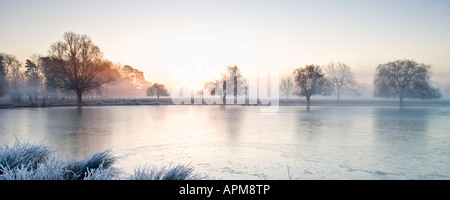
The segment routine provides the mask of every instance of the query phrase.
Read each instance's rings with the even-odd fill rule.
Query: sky
[[[153,1],[83,0],[69,1],[47,0],[0,0],[0,52],[13,55],[23,62],[33,54],[47,55],[51,44],[61,40],[64,33],[70,31],[80,34],[86,34],[99,46],[105,57],[115,63],[126,64],[143,71],[148,81],[167,84],[169,88],[174,84],[173,74],[182,69],[189,70],[200,63],[203,70],[223,70],[229,65],[236,65],[242,69],[278,69],[280,75],[292,74],[293,69],[310,64],[325,65],[331,62],[343,62],[351,67],[357,80],[363,83],[372,84],[376,66],[399,59],[412,59],[420,63],[431,64],[433,73],[432,81],[449,82],[450,72],[450,1],[446,0],[363,0],[267,1],[263,0],[241,1]]]

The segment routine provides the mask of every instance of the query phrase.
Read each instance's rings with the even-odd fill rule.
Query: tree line
[[[291,94],[306,98],[307,106],[310,106],[311,97],[315,95],[327,96],[335,94],[339,102],[342,94],[357,96],[362,95],[367,89],[367,85],[358,83],[355,79],[352,71],[350,67],[343,63],[336,63],[332,62],[327,65],[323,66],[312,64],[297,68],[293,70],[292,75],[281,77],[279,89],[288,99]],[[379,65],[376,69],[374,81],[374,96],[385,98],[399,98],[399,106],[404,106],[403,98],[422,99],[437,99],[442,97],[440,90],[431,86],[430,84],[431,66],[410,60],[398,60]],[[203,95],[206,90],[212,95],[221,95],[224,99],[229,94],[234,96],[241,95],[238,91],[243,91],[247,93],[246,81],[237,66],[228,66],[220,79],[215,80],[205,83],[204,88],[199,92]],[[245,88],[240,90],[237,88]]]
[[[110,61],[103,58],[103,54],[88,36],[68,32],[63,35],[63,41],[58,41],[51,45],[47,56],[34,55],[27,59],[23,68],[21,63],[12,55],[0,53],[0,97],[8,94],[13,102],[21,102],[23,97],[27,96],[29,100],[45,99],[52,95],[62,96],[71,93],[76,96],[78,105],[83,105],[83,95],[94,93],[100,95],[107,90],[106,86],[118,82],[126,83],[134,88],[140,89],[149,96],[157,96],[158,100],[160,96],[168,96],[168,91],[163,84],[156,83],[152,84],[145,80],[143,72],[127,65],[114,64]],[[350,67],[343,63],[332,63],[325,66],[321,66],[313,64],[294,69],[292,75],[280,78],[280,91],[289,98],[290,93],[305,98],[309,107],[312,95],[328,95],[335,94],[339,101],[342,94],[360,95],[365,89],[365,85],[356,82]],[[399,98],[400,107],[404,105],[403,98],[434,99],[442,96],[438,88],[433,88],[430,84],[431,66],[410,60],[398,60],[379,65],[376,69],[374,84],[374,97]],[[212,96],[219,95],[225,100],[227,95],[236,97],[247,90],[246,81],[237,65],[228,67],[219,79],[206,82],[201,90],[196,92],[204,96],[205,92]]]
[[[426,64],[418,63],[412,60],[399,60],[381,64],[377,67],[374,82],[374,96],[386,98],[398,98],[400,106],[404,105],[403,98],[423,99],[436,99],[442,96],[440,90],[431,86],[430,84],[431,66]],[[309,107],[311,95],[327,95],[336,94],[338,101],[342,92],[349,94],[356,95],[360,95],[365,86],[356,82],[351,71],[350,67],[342,63],[331,63],[324,67],[316,65],[309,65],[294,69],[292,76],[287,76],[281,79],[280,90],[287,96],[293,93],[305,98]]]
[[[63,41],[54,42],[51,46],[47,56],[34,55],[27,59],[24,66],[14,56],[2,53],[0,53],[0,97],[8,94],[11,98],[12,102],[17,103],[22,102],[24,97],[28,97],[29,101],[36,101],[41,98],[44,101],[49,98],[56,97],[63,98],[74,94],[77,98],[77,104],[83,105],[83,96],[90,94],[95,94],[100,96],[108,90],[107,85],[114,83],[121,83],[121,87],[129,89],[144,90],[150,83],[145,80],[143,72],[128,65],[115,64],[110,61],[103,58],[103,54],[98,46],[96,46],[88,36],[68,32],[63,35]]]
[[[281,79],[280,88],[281,92],[286,95],[287,99],[290,94],[294,94],[306,98],[307,105],[310,105],[311,96],[316,95],[321,95],[325,96],[333,94],[336,94],[338,100],[340,100],[341,94],[347,94],[356,96],[360,96],[365,89],[366,91],[366,85],[357,83],[354,78],[354,76],[349,66],[343,63],[337,63],[331,62],[331,63],[323,67],[313,64],[294,69],[292,76],[286,76]]]

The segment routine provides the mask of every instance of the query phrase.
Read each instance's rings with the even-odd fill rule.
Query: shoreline
[[[174,104],[170,98],[167,98],[158,100],[151,98],[138,98],[134,99],[87,99],[81,107],[104,106],[163,106],[167,105],[190,106],[217,106],[221,105],[226,106],[272,106],[271,103],[267,104],[262,104],[259,100],[257,104],[248,104],[248,100],[247,98],[245,104],[206,104],[203,100],[202,104]],[[332,99],[312,99],[310,105],[311,107],[318,106],[388,106],[399,107],[399,103],[397,99],[344,99],[340,100]],[[78,107],[76,101],[65,100],[63,101],[55,101],[48,103],[18,103],[20,104],[6,103],[0,104],[0,109],[17,108],[38,108],[61,107]],[[404,100],[405,104],[404,107],[450,107],[450,100],[413,100]],[[279,99],[278,106],[307,106],[306,99]]]

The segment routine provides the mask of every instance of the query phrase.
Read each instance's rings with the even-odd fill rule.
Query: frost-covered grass
[[[139,180],[197,180],[207,178],[194,173],[194,168],[184,165],[179,164],[175,166],[163,166],[159,168],[155,167],[139,167],[135,169],[134,175],[124,178],[119,176],[120,171],[112,167],[118,159],[112,155],[110,150],[96,153],[79,160],[70,159],[66,160],[53,156],[54,150],[47,146],[42,144],[32,144],[16,140],[15,144],[11,146],[5,144],[0,147],[0,180],[118,180],[122,179]]]
[[[32,144],[16,140],[15,144],[11,146],[4,144],[0,149],[0,180],[74,180],[111,179],[116,175],[116,171],[112,166],[117,159],[111,155],[111,151],[109,150],[97,153],[80,160],[66,160],[53,156],[54,150],[47,146],[42,144]]]
[[[158,167],[154,166],[139,166],[134,169],[134,173],[125,177],[121,177],[121,171],[113,166],[119,159],[111,154],[111,150],[107,150],[88,155],[79,160],[71,159],[66,160],[53,155],[56,151],[49,147],[43,144],[32,144],[24,141],[16,140],[15,144],[11,146],[4,144],[0,146],[0,180],[206,180],[214,180],[218,178],[196,173],[194,168],[188,165],[178,164]],[[288,167],[287,170],[289,180],[294,180],[293,176]],[[263,174],[260,179],[266,180],[268,177]]]
[[[35,169],[42,163],[46,162],[51,154],[53,153],[51,149],[41,144],[35,145],[29,144],[31,143],[21,142],[17,140],[13,146],[4,145],[0,150],[0,174],[3,174],[5,170],[10,169],[14,169],[19,167],[23,168],[24,167],[31,169]]]
[[[130,180],[194,180],[207,179],[207,176],[201,176],[197,173],[194,173],[194,168],[184,165],[179,164],[175,166],[170,165],[168,166],[163,166],[159,168],[155,166],[150,166],[138,167],[134,170],[134,174],[129,177]]]

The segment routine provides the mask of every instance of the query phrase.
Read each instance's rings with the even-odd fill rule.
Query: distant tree
[[[285,76],[281,78],[280,86],[280,90],[285,94],[287,99],[289,99],[289,95],[294,91],[294,84],[293,80],[291,76]]]
[[[204,83],[203,87],[195,92],[197,96],[198,95],[202,98],[203,98],[205,94],[205,90],[206,90],[211,86],[209,85],[213,83],[211,82],[208,82]],[[212,92],[214,91],[210,91],[211,96],[213,96],[213,95],[215,92],[216,91]]]
[[[336,64],[332,62],[332,63],[328,64],[326,68],[325,68],[327,79],[331,82],[334,89],[337,95],[337,100],[340,100],[340,97],[343,90],[348,91],[346,92],[350,93],[358,95],[361,87],[354,79],[353,74],[350,68],[350,67],[345,64],[341,63]]]
[[[0,83],[0,97],[4,96],[6,93],[6,88],[4,84]]]
[[[444,87],[442,94],[444,97],[444,98],[448,98],[447,99],[450,97],[450,85],[448,82]]]
[[[313,95],[329,95],[332,87],[330,82],[326,79],[324,74],[320,66],[314,65],[307,65],[307,66],[295,69],[293,73],[294,79],[298,90],[296,93],[297,95],[306,97],[307,103],[308,109],[310,105],[310,97]]]
[[[109,73],[111,77],[113,77],[114,80],[118,80],[122,78],[123,78],[121,72],[120,73],[121,69],[122,69],[120,64],[119,63],[115,63],[115,64],[108,60],[104,61],[109,65],[111,66],[110,73]]]
[[[83,103],[82,98],[84,93],[89,92],[98,88],[105,84],[112,82],[115,79],[110,75],[112,67],[109,62],[105,62],[99,47],[94,44],[88,36],[76,34],[72,32],[68,32],[64,34],[64,42],[57,42],[51,45],[50,58],[55,61],[49,66],[53,74],[57,76],[57,79],[62,80],[63,86],[67,89],[72,91],[76,94],[78,105],[82,105]]]
[[[7,73],[7,69],[5,65],[3,63],[4,59],[4,55],[0,53],[0,97],[6,95],[8,87],[8,83],[6,77]]]
[[[29,91],[28,91],[30,98],[30,100],[33,96],[36,100],[38,97],[38,88],[40,84],[40,78],[39,74],[38,67],[35,63],[28,59],[27,58],[25,65],[25,70],[26,68],[25,75],[27,79],[27,86]]]
[[[23,86],[24,82],[24,75],[22,67],[22,64],[14,57],[10,57],[12,58],[10,66],[10,84],[11,88],[17,97],[20,96],[19,91],[22,86]]]
[[[245,94],[245,79],[242,75],[240,69],[236,65],[232,66],[231,65],[226,68],[225,72],[221,73],[219,79],[213,80],[204,84],[204,90],[207,90],[212,96],[219,95],[223,98],[223,102],[226,102],[227,95],[231,95],[236,99],[238,95]]]
[[[203,87],[204,92],[203,92],[205,95],[205,90],[208,91],[211,96],[220,95],[222,96],[222,82],[223,84],[222,79],[218,79],[216,80],[212,80],[214,81],[206,82],[204,85],[204,89]],[[208,94],[207,92],[206,94]]]
[[[43,71],[43,63],[41,58],[44,56],[42,56],[37,54],[33,54],[29,59],[31,62],[35,64],[35,68],[27,73],[27,71],[25,71],[25,76],[27,76],[27,78],[28,85],[32,84],[36,84],[36,86],[33,86],[37,88],[37,96],[35,96],[35,98],[38,98],[38,96],[43,95],[44,95],[45,89],[45,77]],[[32,75],[35,79],[30,82],[28,75]],[[26,70],[28,70],[27,67]]]
[[[109,84],[104,88],[108,90],[103,95],[114,96],[124,97],[131,96],[139,96],[146,93],[147,88],[152,86],[151,82],[145,81],[144,72],[138,70],[128,65],[123,65],[119,63],[114,63],[116,64],[112,64],[112,71],[111,76],[115,79],[114,83]]]
[[[160,95],[161,96],[167,96],[169,95],[168,91],[165,86],[166,85],[155,83],[152,86],[147,88],[147,96],[157,96],[159,102]]]
[[[60,94],[68,90],[68,86],[65,85],[65,78],[62,74],[52,69],[57,68],[59,67],[57,66],[64,65],[64,61],[57,59],[53,59],[49,57],[42,57],[41,56],[40,61],[42,64],[42,71],[45,81],[44,86],[46,93],[49,92],[55,92]]]
[[[431,87],[429,83],[431,71],[430,70],[430,65],[420,64],[411,60],[396,60],[398,61],[389,62],[385,64],[381,64],[376,68],[376,72],[374,82],[375,89],[374,94],[375,96],[380,97],[391,98],[398,97],[400,102],[400,106],[404,105],[403,98],[414,98],[427,99],[440,98],[441,96],[439,89]]]
[[[22,64],[17,60],[15,56],[10,55],[1,53],[3,54],[0,54],[1,59],[0,72],[0,81],[1,87],[3,91],[2,93],[6,94],[7,91],[10,90],[11,99],[14,101],[20,101],[20,97],[21,95],[19,90],[20,90],[23,85],[24,81],[24,75],[22,69]]]
[[[130,81],[136,88],[142,87],[147,84],[147,80],[146,82],[144,75],[144,72],[138,70],[128,65],[124,65],[122,68],[122,73],[121,73],[123,77],[124,78]]]
[[[245,81],[242,75],[240,70],[236,65],[232,66],[231,65],[227,67],[225,72],[221,74],[222,80],[222,85],[223,99],[225,104],[225,99],[227,95],[228,94],[232,95],[235,99],[236,101],[237,96],[243,94],[242,92],[244,87]]]

